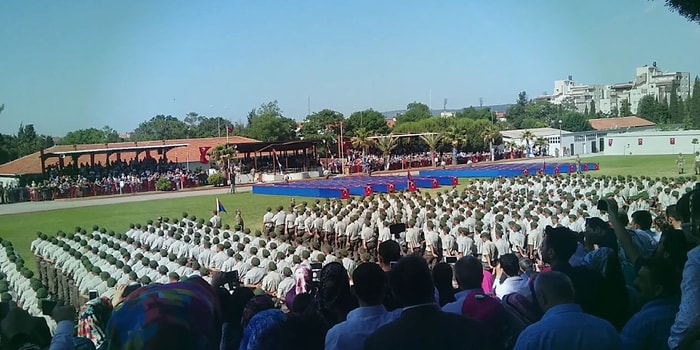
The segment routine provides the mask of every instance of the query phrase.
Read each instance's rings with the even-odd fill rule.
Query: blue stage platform
[[[549,175],[559,174],[576,173],[576,163],[548,163],[494,163],[482,165],[464,166],[454,168],[442,169],[420,170],[418,176],[425,177],[438,177],[447,176],[459,178],[480,178],[509,177],[520,176],[530,174],[536,174],[542,172]],[[582,172],[594,171],[599,169],[598,163],[581,163]]]
[[[414,191],[420,188],[438,188],[442,186],[455,186],[459,183],[455,176],[439,176],[433,177],[419,176],[413,177],[411,182],[407,176],[351,176],[340,178],[309,180],[288,183],[258,184],[252,186],[252,192],[256,194],[281,195],[308,197],[341,198],[347,198],[351,196],[369,196],[375,192],[388,193],[407,190]]]
[[[353,176],[337,178],[298,181],[289,183],[257,184],[252,186],[252,192],[256,194],[281,195],[305,197],[337,198],[346,199],[352,196],[368,196],[374,193],[391,193],[399,191],[415,191],[419,188],[438,188],[442,186],[457,186],[459,178],[478,178],[511,177],[538,173],[553,174],[576,173],[576,163],[536,163],[490,163],[483,165],[464,166],[446,169],[420,170],[418,176],[413,176],[411,182],[407,176]],[[598,170],[600,166],[596,163],[581,163],[582,172]]]

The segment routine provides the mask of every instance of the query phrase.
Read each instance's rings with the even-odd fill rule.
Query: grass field
[[[71,233],[78,225],[90,231],[94,224],[116,232],[127,231],[129,223],[138,223],[145,224],[147,220],[159,217],[181,218],[183,212],[207,219],[214,208],[216,195],[203,195],[194,197],[174,199],[155,199],[151,201],[48,211],[42,212],[0,216],[0,236],[12,241],[30,266],[34,268],[29,249],[30,243],[36,237],[35,233],[39,231],[53,235],[59,230]],[[666,176],[670,177],[677,176],[675,162],[676,156],[627,156],[591,157],[584,160],[600,163],[600,171],[589,173],[593,175],[629,175]],[[241,209],[246,226],[256,229],[260,228],[263,215],[267,207],[288,206],[291,197],[281,196],[254,195],[250,193],[240,193],[233,195],[218,195],[229,214],[222,214],[224,223],[232,223],[235,209]],[[693,160],[689,155],[686,160],[686,173],[693,174]],[[297,204],[303,201],[312,202],[313,198],[297,198]],[[459,182],[464,186],[468,182],[463,179]]]

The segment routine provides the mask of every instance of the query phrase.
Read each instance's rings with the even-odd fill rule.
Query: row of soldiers
[[[684,174],[685,172],[685,159],[682,153],[679,153],[678,158],[677,156],[676,162],[678,173],[679,174]],[[695,153],[694,166],[695,175],[700,175],[700,151],[696,151]]]

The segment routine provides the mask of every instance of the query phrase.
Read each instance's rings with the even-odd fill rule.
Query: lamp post
[[[563,150],[562,129],[562,119],[558,120],[559,128],[559,144],[560,156],[563,156]]]

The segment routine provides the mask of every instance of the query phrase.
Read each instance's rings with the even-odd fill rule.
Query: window
[[[584,135],[575,135],[574,138],[574,142],[585,142],[586,140]]]

